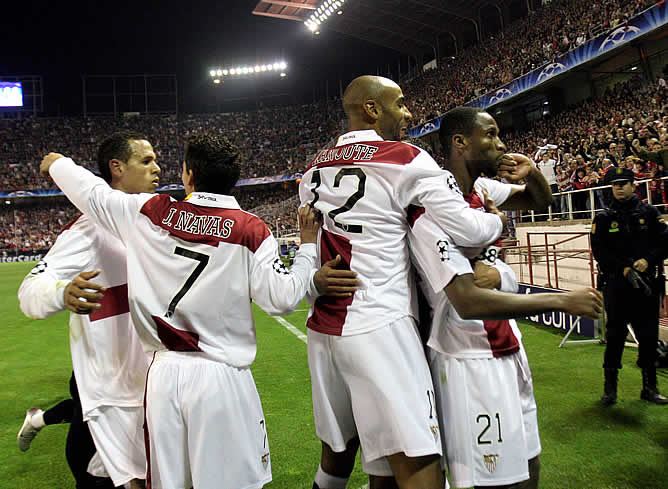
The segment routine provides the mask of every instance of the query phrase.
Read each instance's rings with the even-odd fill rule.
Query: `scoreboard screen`
[[[23,107],[23,94],[21,82],[6,82],[0,81],[0,107]]]

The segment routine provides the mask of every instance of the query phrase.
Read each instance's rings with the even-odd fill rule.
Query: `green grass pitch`
[[[619,489],[634,488],[651,489],[668,488],[668,407],[655,406],[639,400],[641,376],[635,365],[636,351],[626,349],[620,380],[618,405],[604,409],[598,402],[602,389],[602,345],[568,345],[563,349],[556,348],[563,333],[525,323],[521,326],[533,373],[543,450],[540,488],[548,489]],[[37,437],[28,452],[20,453],[16,446],[16,434],[29,407],[36,406],[46,408],[68,396],[68,381],[71,370],[66,313],[43,321],[28,320],[19,310],[16,292],[23,277],[34,264],[24,263],[0,264],[0,316],[2,320],[0,368],[2,383],[0,396],[0,489],[57,489],[74,487],[65,459],[64,450],[67,425],[46,427]],[[252,368],[265,411],[272,457],[273,481],[267,489],[310,489],[319,461],[320,445],[314,432],[305,344],[273,318],[256,308],[255,314],[258,333],[258,357]],[[306,305],[286,320],[305,333]],[[358,465],[348,486],[357,489],[367,482]],[[668,393],[668,374],[659,371],[659,386]]]

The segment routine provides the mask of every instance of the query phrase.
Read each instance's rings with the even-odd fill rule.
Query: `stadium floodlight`
[[[279,66],[281,70],[285,70],[287,67],[287,63],[284,61],[282,61]]]
[[[273,70],[273,65],[269,64],[268,63],[267,68],[269,71]]]
[[[341,11],[340,9],[337,13],[338,15],[342,15],[343,13],[342,9]]]
[[[229,71],[231,75],[235,75],[236,74],[236,70],[233,68],[229,70]]]
[[[256,65],[254,69],[254,70],[256,73],[261,71],[261,67],[258,65]]]
[[[222,70],[220,69],[218,69],[216,73],[217,76],[222,76]]]
[[[210,72],[210,76],[214,77],[216,74],[216,70],[211,70]]]
[[[273,64],[274,71],[275,70],[281,69],[280,68],[280,64],[276,62],[276,63]]]
[[[227,69],[223,69],[222,72],[223,75],[226,76],[228,75],[229,71]]]
[[[221,80],[217,78],[216,78],[212,81],[216,84],[220,84],[221,82]]]
[[[281,77],[285,77],[288,75],[284,72],[281,72],[280,75]]]

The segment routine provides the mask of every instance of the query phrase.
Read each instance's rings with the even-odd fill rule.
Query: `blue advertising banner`
[[[621,46],[636,38],[665,25],[668,20],[668,2],[662,2],[630,19],[627,23],[599,36],[572,50],[556,58],[550,62],[533,71],[515,79],[507,84],[463,105],[485,109],[533,88],[547,81],[556,75],[561,74]],[[437,130],[440,126],[440,117],[408,130],[408,135],[412,137],[420,137]]]
[[[590,319],[577,316],[570,315],[564,312],[556,311],[532,316],[525,318],[536,323],[562,330],[568,332],[572,326],[575,326],[574,332],[578,334],[592,338],[597,337],[598,322]],[[519,284],[519,293],[523,294],[546,293],[550,292],[555,293],[562,293],[565,291],[523,284]]]

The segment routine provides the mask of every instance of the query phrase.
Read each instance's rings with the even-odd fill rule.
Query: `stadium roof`
[[[448,37],[452,40],[463,36],[464,31],[473,31],[475,37],[479,37],[481,7],[488,6],[498,10],[500,17],[502,8],[507,8],[502,0],[450,0],[446,2],[439,0],[347,0],[342,9],[344,15],[333,15],[323,23],[323,28],[330,29],[379,45],[393,49],[404,54],[417,55],[430,51],[437,53],[440,38]],[[260,0],[253,11],[252,14],[304,22],[323,1],[321,0]]]

